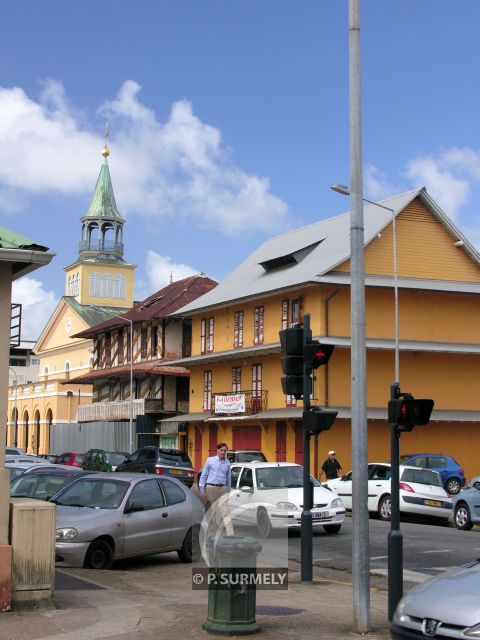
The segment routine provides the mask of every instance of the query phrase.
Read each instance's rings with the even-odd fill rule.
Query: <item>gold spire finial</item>
[[[102,155],[106,158],[110,155],[110,151],[108,147],[108,122],[106,122],[105,125],[105,135],[104,133],[105,141],[105,145],[102,151]]]

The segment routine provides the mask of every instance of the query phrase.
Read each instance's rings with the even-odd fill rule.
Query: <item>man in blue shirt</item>
[[[227,536],[234,536],[233,527],[228,507],[228,495],[231,489],[231,468],[230,463],[226,458],[226,453],[228,449],[226,443],[219,443],[217,446],[217,455],[207,458],[206,462],[202,471],[199,483],[200,496],[211,507],[218,501],[214,508],[223,522]]]

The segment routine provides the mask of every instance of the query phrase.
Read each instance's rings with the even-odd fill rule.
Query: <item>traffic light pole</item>
[[[311,582],[313,578],[313,561],[312,542],[313,532],[311,508],[311,493],[312,493],[310,481],[310,434],[304,429],[304,435],[303,485],[303,508],[301,516],[301,579],[302,583]],[[309,365],[303,362],[303,413],[307,412],[310,408],[310,376]],[[304,328],[303,341],[304,347],[311,338],[310,327],[310,314],[306,313],[304,316]]]
[[[397,423],[390,423],[391,445],[391,528],[388,537],[388,620],[392,620],[397,605],[403,595],[403,538],[400,528],[400,492],[399,479],[400,431]],[[400,388],[398,382],[391,383],[391,390],[390,399],[395,400],[399,398],[400,394]]]

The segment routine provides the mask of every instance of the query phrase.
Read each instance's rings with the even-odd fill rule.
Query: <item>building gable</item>
[[[59,304],[56,310],[52,315],[37,343],[35,347],[35,353],[40,356],[42,353],[67,346],[71,347],[74,342],[81,342],[78,340],[72,340],[71,336],[85,329],[89,326],[72,308],[65,299],[62,299]]]
[[[436,218],[425,204],[417,196],[396,218],[397,250],[397,268],[399,277],[404,278],[431,279],[435,280],[477,282],[480,280],[480,268],[462,247],[454,244],[457,240],[440,220]],[[378,275],[391,277],[393,273],[393,248],[392,225],[390,222],[365,248],[365,275]],[[335,271],[350,272],[350,259],[336,267]]]

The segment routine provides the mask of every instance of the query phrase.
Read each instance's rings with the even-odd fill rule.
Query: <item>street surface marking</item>
[[[414,571],[404,570],[403,575],[404,580],[421,583],[430,578],[432,578],[432,575],[418,572]],[[370,570],[369,574],[376,576],[388,576],[388,569],[376,569]]]
[[[447,549],[449,550],[431,550],[423,551],[423,553],[427,554],[444,553],[451,553],[451,550]]]
[[[381,556],[371,557],[370,560],[380,560],[388,558],[388,555],[385,555]]]

